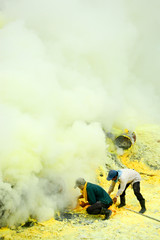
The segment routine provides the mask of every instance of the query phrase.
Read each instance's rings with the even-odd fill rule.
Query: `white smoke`
[[[73,189],[75,178],[84,177],[90,181],[94,180],[95,170],[100,164],[104,164],[107,160],[107,148],[103,128],[109,130],[114,126],[121,128],[129,128],[134,130],[137,125],[148,123],[160,123],[159,105],[160,99],[159,66],[160,57],[159,50],[160,33],[159,28],[160,20],[158,8],[159,0],[130,2],[123,0],[118,1],[100,0],[75,0],[0,0],[0,112],[1,116],[0,133],[0,151],[1,189],[6,191],[5,198],[2,196],[0,200],[5,210],[1,210],[2,219],[1,225],[18,223],[24,221],[31,215],[39,220],[43,220],[53,216],[55,209],[67,206],[72,203],[75,193]]]

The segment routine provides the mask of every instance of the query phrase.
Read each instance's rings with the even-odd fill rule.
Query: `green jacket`
[[[89,204],[91,205],[97,202],[98,201],[100,201],[105,204],[109,204],[112,203],[112,200],[108,194],[101,186],[94,184],[88,182],[87,185],[86,189],[87,193],[87,196]]]

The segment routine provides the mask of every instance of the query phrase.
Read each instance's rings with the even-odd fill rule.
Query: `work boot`
[[[120,196],[120,205],[119,203],[118,208],[120,208],[126,205],[125,201],[125,197],[124,196]]]
[[[105,216],[106,217],[102,220],[108,220],[110,217],[112,213],[112,211],[108,209],[102,208],[101,210],[101,214],[104,214]]]
[[[121,203],[116,207],[120,208],[126,205],[125,203]]]
[[[141,206],[141,210],[138,212],[141,213],[143,214],[146,210],[145,203],[145,199],[144,199],[140,201],[139,201]]]
[[[107,211],[106,209],[105,218],[102,220],[108,220],[110,217],[112,213],[112,211],[108,209]]]

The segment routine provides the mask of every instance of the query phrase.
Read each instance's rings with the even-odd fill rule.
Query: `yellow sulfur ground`
[[[147,210],[144,214],[158,220],[158,221],[154,220],[142,215],[129,211],[124,208],[118,209],[115,205],[111,206],[113,213],[110,219],[103,221],[103,216],[91,216],[87,215],[85,209],[78,207],[71,212],[74,214],[81,214],[67,222],[67,220],[59,221],[52,218],[48,221],[36,224],[32,227],[28,228],[24,228],[20,227],[16,229],[1,228],[0,233],[0,239],[15,240],[23,240],[30,239],[35,240],[42,239],[46,240],[55,239],[68,239],[72,240],[79,239],[106,239],[119,240],[117,239],[126,240],[160,240],[160,210],[159,212],[160,201],[160,170],[157,170],[150,167],[141,159],[131,159],[135,151],[134,146],[131,150],[126,152],[122,155],[118,156],[121,162],[128,168],[133,168],[141,173],[141,192],[146,200],[146,204]],[[131,187],[129,187],[126,192],[126,201],[127,205],[125,207],[136,211],[140,211],[140,206],[135,196]],[[102,166],[97,169],[97,176],[99,184],[107,190],[110,183],[106,181],[106,174]],[[153,137],[153,131],[148,134],[147,142],[149,138],[154,140],[149,142],[149,146],[154,146],[157,134],[156,130]],[[143,136],[144,127],[143,129],[139,130],[139,136]],[[153,158],[149,160],[154,162],[155,155],[153,153]],[[114,198],[118,185],[112,195]],[[157,147],[156,153],[159,157],[159,150]],[[156,140],[160,139],[159,134]],[[152,157],[151,153],[149,157]]]

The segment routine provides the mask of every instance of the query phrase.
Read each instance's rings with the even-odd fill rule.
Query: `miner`
[[[145,200],[140,192],[140,184],[141,178],[139,173],[132,169],[123,169],[121,170],[110,170],[108,174],[107,179],[108,181],[112,180],[111,184],[109,188],[108,193],[110,195],[111,191],[112,193],[117,182],[119,182],[118,191],[116,195],[113,199],[113,203],[115,203],[117,202],[117,198],[120,197],[120,203],[118,206],[118,208],[120,208],[126,205],[125,198],[125,194],[126,190],[130,184],[132,186],[134,193],[140,204],[141,208],[142,209],[138,212],[140,213],[144,213],[146,210],[145,204]]]
[[[83,207],[88,205],[88,207],[86,209],[87,213],[90,214],[95,214],[93,215],[100,214],[105,215],[105,216],[104,220],[109,219],[110,215],[111,217],[112,211],[108,209],[112,204],[113,202],[110,196],[109,195],[101,186],[88,182],[83,178],[78,178],[76,181],[75,186],[74,188],[78,187],[81,191],[81,196],[79,196],[85,199],[85,202],[83,201],[82,200],[80,205]]]

